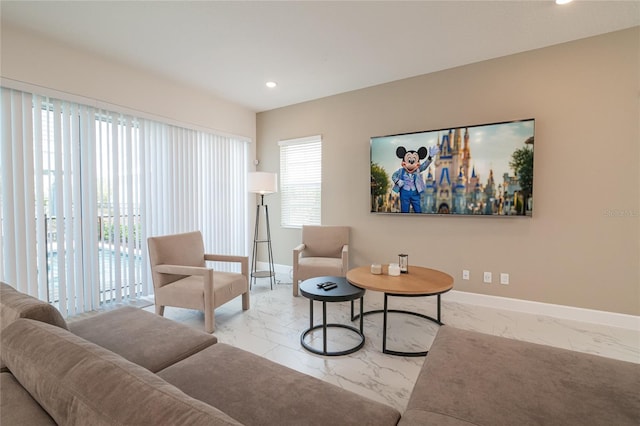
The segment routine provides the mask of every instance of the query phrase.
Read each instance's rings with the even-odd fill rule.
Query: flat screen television
[[[531,216],[533,212],[534,118],[514,121],[456,127],[384,136],[377,136],[370,139],[371,212],[389,214],[505,216]]]

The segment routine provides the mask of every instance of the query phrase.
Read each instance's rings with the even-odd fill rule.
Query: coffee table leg
[[[386,353],[386,343],[387,325],[388,303],[388,297],[387,293],[384,293],[384,298],[383,319],[383,347],[382,349],[383,353]]]
[[[314,316],[313,307],[313,299],[310,299],[310,328],[314,327],[313,326],[313,320]]]
[[[326,356],[327,353],[327,330],[326,309],[326,303],[327,302],[323,301],[323,347],[323,351]]]
[[[361,308],[360,312],[361,326],[361,330],[363,329],[362,318],[365,315],[377,313],[383,313],[383,332],[382,337],[383,341],[382,346],[382,352],[386,354],[411,357],[426,356],[429,351],[411,352],[403,352],[391,350],[387,350],[387,337],[388,313],[398,313],[407,314],[427,319],[439,325],[444,325],[441,320],[441,295],[419,294],[412,295],[388,293],[384,293],[384,304],[383,309],[373,310],[367,312],[363,312],[363,299],[361,299]],[[403,297],[418,297],[437,296],[437,318],[432,317],[421,313],[403,310],[389,309],[388,306],[388,296]],[[358,318],[353,316],[353,305],[352,307],[352,321]]]
[[[363,297],[361,297],[360,300],[360,332],[363,333],[363,320],[364,316],[363,309]],[[352,306],[352,318],[353,316],[353,305]],[[353,301],[351,302],[353,303]]]

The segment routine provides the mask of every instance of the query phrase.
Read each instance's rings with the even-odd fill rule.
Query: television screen
[[[370,144],[371,212],[394,214],[511,216],[531,216],[533,209],[533,183],[534,119],[449,128],[385,136],[371,137]]]

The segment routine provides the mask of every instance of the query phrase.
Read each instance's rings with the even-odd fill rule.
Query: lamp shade
[[[277,192],[277,174],[269,172],[250,172],[248,176],[248,188],[249,192],[263,194],[268,194],[272,193]]]

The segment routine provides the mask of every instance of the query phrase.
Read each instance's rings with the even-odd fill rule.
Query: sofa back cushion
[[[26,319],[18,319],[4,329],[1,338],[1,348],[6,364],[19,382],[58,424],[71,425],[162,425],[236,425],[240,423],[213,407],[190,397],[149,371],[126,360],[111,352],[58,327]]]
[[[19,318],[27,318],[51,324],[68,330],[66,322],[58,310],[53,306],[47,303],[29,295],[18,291],[8,284],[4,282],[0,281],[0,329],[2,329],[14,321]]]

